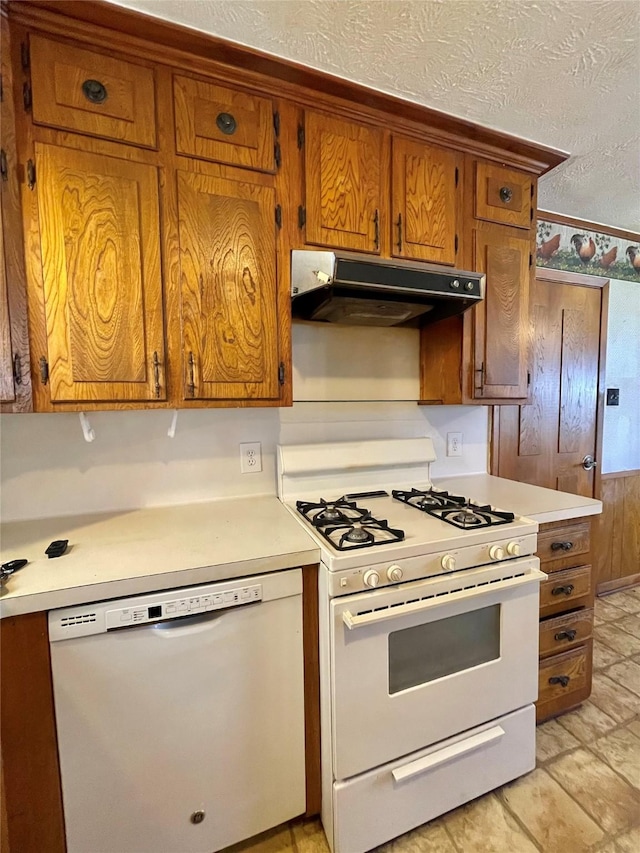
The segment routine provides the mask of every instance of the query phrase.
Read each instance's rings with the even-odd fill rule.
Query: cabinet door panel
[[[453,152],[394,137],[392,167],[393,218],[392,251],[394,256],[454,265],[456,260],[457,202],[456,172],[459,168],[460,157]]]
[[[275,194],[273,189],[248,182],[241,182],[178,171],[179,224],[185,391],[186,399],[275,399],[279,397],[276,298],[276,244],[274,214]]]
[[[527,367],[528,363],[530,255],[531,246],[529,235],[522,236],[508,228],[477,223],[474,232],[475,270],[486,273],[486,292],[484,301],[475,307],[475,326],[474,331],[475,357],[474,397],[498,399],[527,398]]]
[[[15,400],[15,389],[14,385],[10,320],[5,263],[4,242],[4,224],[2,220],[2,210],[0,206],[0,402],[11,402]]]
[[[305,120],[306,243],[377,253],[380,249],[381,209],[381,157],[382,131],[318,114],[307,112]]]
[[[155,167],[109,157],[36,144],[38,202],[41,231],[44,294],[52,402],[77,401],[127,401],[165,399],[162,300],[159,241],[158,175]]]
[[[533,180],[530,175],[488,163],[476,162],[475,213],[477,218],[527,229],[531,228],[532,216]]]

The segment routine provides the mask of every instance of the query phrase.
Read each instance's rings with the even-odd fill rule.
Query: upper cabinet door
[[[532,228],[533,216],[533,180],[530,175],[489,163],[478,161],[476,165],[475,214],[476,218],[528,229]]]
[[[474,397],[478,399],[486,398],[499,399],[526,398],[528,387],[527,379],[529,332],[530,253],[531,243],[529,235],[522,235],[510,228],[482,223],[475,223],[473,240],[475,269],[486,274],[486,298],[474,308],[475,316],[474,340],[475,350]]]
[[[151,148],[156,146],[155,88],[154,73],[150,68],[93,51],[85,50],[32,34],[30,38],[30,58],[33,95],[32,113],[34,122]]]
[[[174,81],[175,120],[176,124],[176,148],[179,153],[207,160],[273,173],[276,168],[273,105],[270,100],[211,83],[175,75]]]
[[[246,181],[237,181],[178,171],[179,226],[185,398],[202,400],[215,399],[277,399],[280,395],[276,272],[275,195],[274,189]]]
[[[383,226],[381,204],[381,168],[382,130],[307,111],[305,120],[306,243],[375,253],[380,251],[380,234]]]
[[[51,402],[165,400],[165,379],[162,292],[159,240],[158,174],[155,167],[117,158],[36,143],[36,183],[40,224],[44,298]]]
[[[456,265],[456,236],[458,232],[458,179],[461,168],[461,157],[453,152],[393,136],[392,145],[392,254],[397,257]]]
[[[2,209],[0,205],[0,402],[13,402],[16,396],[15,391],[10,319],[5,264],[4,241],[4,225],[2,221]]]

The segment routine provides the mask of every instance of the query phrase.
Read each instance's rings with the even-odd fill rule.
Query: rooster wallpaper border
[[[599,231],[562,224],[541,218],[537,223],[536,250],[536,266],[577,273],[608,277],[640,283],[640,243]]]

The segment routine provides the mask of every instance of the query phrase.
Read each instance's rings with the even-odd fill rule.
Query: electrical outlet
[[[447,434],[447,457],[458,457],[462,456],[463,442],[463,434],[459,432],[451,432]]]
[[[239,444],[240,450],[240,467],[241,473],[254,473],[262,471],[261,442],[248,442]]]

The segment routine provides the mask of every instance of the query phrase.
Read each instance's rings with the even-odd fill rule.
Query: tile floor
[[[537,731],[537,768],[530,774],[449,813],[377,849],[375,853],[584,853],[640,853],[640,587],[596,600],[593,691],[589,700],[576,710],[541,725]],[[226,853],[326,853],[329,848],[318,820],[286,824],[252,842],[230,847]]]

